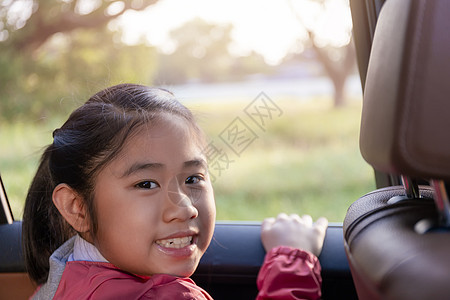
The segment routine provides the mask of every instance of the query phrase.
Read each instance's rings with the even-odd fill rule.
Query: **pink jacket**
[[[180,299],[196,299],[213,300],[204,290],[199,287],[189,278],[180,278],[168,275],[160,274],[149,277],[130,274],[119,269],[112,264],[101,262],[73,261],[67,263],[59,285],[55,295],[53,299],[165,299],[169,300]]]
[[[322,283],[320,262],[317,257],[310,253],[302,250],[281,246],[273,249],[267,253],[263,264],[258,275],[257,284],[259,292],[256,300],[271,299],[320,299],[321,295],[321,285]]]
[[[210,295],[188,278],[181,278],[162,274],[150,276],[139,276],[122,271],[110,263],[102,262],[78,261],[65,262],[59,282],[50,294],[54,293],[54,299],[184,299],[212,299]],[[271,250],[266,256],[263,264],[258,275],[257,284],[259,292],[256,300],[271,299],[319,299],[321,295],[321,286],[320,265],[316,256],[304,251],[287,247],[278,247]],[[46,297],[39,296],[39,292],[46,292],[44,287],[35,295],[35,299],[45,299]]]

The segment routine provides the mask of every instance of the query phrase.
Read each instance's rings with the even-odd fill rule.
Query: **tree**
[[[9,38],[3,38],[8,41],[7,45],[17,51],[31,53],[38,49],[51,37],[57,33],[66,33],[81,28],[88,29],[99,28],[105,25],[110,21],[120,16],[128,10],[132,10],[141,11],[158,1],[156,0],[135,0],[121,1],[105,0],[101,1],[65,0],[25,0],[21,1],[4,1],[0,6],[0,21],[4,28],[4,34]]]
[[[228,24],[227,25],[211,24],[198,17],[189,21],[170,32],[170,37],[176,45],[175,51],[168,55],[164,55],[161,59],[161,69],[159,79],[161,81],[173,83],[179,83],[184,82],[189,79],[198,79],[208,82],[224,79],[228,74],[227,72],[232,62],[232,58],[228,50],[229,43],[231,42],[231,34],[232,26]]]
[[[293,13],[298,21],[306,31],[309,42],[315,53],[317,58],[322,65],[326,73],[332,82],[334,89],[334,107],[340,107],[345,105],[345,85],[348,77],[354,69],[356,62],[354,46],[352,40],[351,32],[349,32],[349,38],[347,43],[343,45],[334,45],[330,43],[326,44],[315,30],[312,24],[307,24],[304,16],[299,13],[299,10],[294,7],[293,0],[287,0]],[[324,13],[329,7],[330,3],[337,0],[299,0],[305,2],[309,2],[316,5],[318,9],[315,19],[316,23],[318,19],[325,17]]]
[[[160,68],[157,79],[159,83],[170,84],[182,83],[194,79],[208,82],[230,80],[254,72],[266,72],[268,67],[261,55],[254,53],[246,57],[238,57],[232,56],[228,49],[232,40],[231,33],[233,28],[231,24],[219,24],[209,23],[202,19],[198,18],[194,18],[174,30],[169,34],[176,47],[173,53],[162,55],[159,60],[160,62]]]
[[[156,68],[156,50],[145,45],[126,46],[119,41],[121,32],[112,32],[106,25],[129,9],[142,10],[156,2],[156,0],[103,1],[67,0],[23,0],[21,1],[4,1],[0,3],[0,86],[2,98],[0,105],[0,118],[13,119],[21,118],[25,119],[43,119],[51,114],[65,114],[89,95],[106,85],[127,81],[150,83]]]

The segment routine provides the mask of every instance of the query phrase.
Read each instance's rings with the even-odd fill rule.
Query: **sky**
[[[124,42],[132,44],[144,38],[150,44],[159,48],[164,52],[169,52],[174,49],[174,45],[169,38],[170,31],[195,18],[199,17],[209,22],[223,24],[229,23],[233,25],[232,37],[233,41],[230,50],[233,54],[242,55],[255,51],[263,55],[266,61],[271,64],[277,64],[290,50],[302,51],[302,46],[298,41],[306,38],[306,33],[298,19],[300,18],[305,26],[312,28],[320,39],[319,43],[323,45],[332,44],[338,46],[348,43],[351,29],[351,18],[347,0],[329,0],[324,8],[308,0],[192,0],[188,1],[176,0],[159,0],[156,4],[141,12],[127,12],[115,23],[124,30]]]

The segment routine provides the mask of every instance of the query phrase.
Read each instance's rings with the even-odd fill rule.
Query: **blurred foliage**
[[[316,59],[322,66],[328,77],[332,82],[334,89],[334,107],[341,107],[346,104],[345,85],[348,78],[355,69],[356,65],[356,54],[353,42],[352,29],[351,25],[347,29],[347,36],[348,40],[344,43],[341,42],[336,45],[331,42],[326,43],[316,26],[330,17],[330,13],[335,7],[337,0],[314,0],[306,1],[318,8],[313,17],[314,21],[308,23],[306,19],[311,19],[311,13],[303,14],[295,7],[294,3],[299,4],[305,1],[288,0],[287,2],[300,25],[306,31],[311,49],[314,51]],[[347,11],[349,12],[348,0],[340,0],[347,3]]]
[[[233,28],[231,24],[210,24],[199,17],[187,22],[170,33],[170,37],[176,45],[176,49],[172,53],[160,55],[160,62],[163,67],[159,71],[157,76],[154,82],[165,84],[167,83],[174,84],[184,83],[190,80],[198,80],[204,82],[212,82],[228,80],[235,80],[239,79],[243,76],[254,73],[267,73],[271,68],[265,63],[264,59],[260,54],[252,53],[248,56],[239,57],[235,57],[230,54],[228,49],[232,40],[231,33]]]
[[[124,13],[127,9],[142,10],[156,2],[155,0],[102,1],[62,0],[25,0],[21,1],[0,1],[0,120],[35,119],[46,119],[53,114],[66,114],[95,91],[118,82],[128,81],[150,83],[156,68],[156,50],[145,45],[127,46],[120,42],[121,33],[108,30],[108,23]],[[58,105],[60,101],[67,101],[73,105]]]
[[[77,30],[67,34],[54,35],[43,47],[33,53],[32,57],[16,55],[11,51],[0,48],[1,58],[0,63],[2,82],[0,86],[0,93],[3,99],[0,103],[1,119],[47,118],[51,114],[66,114],[81,102],[86,100],[89,95],[105,86],[121,82],[137,82],[150,84],[156,70],[156,49],[143,45],[127,46],[123,44],[114,42],[113,33],[104,28],[100,31]],[[69,101],[72,105],[58,106],[59,101]]]
[[[171,77],[171,75],[176,73],[178,78],[169,81],[177,83],[184,82],[190,78],[199,78],[208,81],[216,81],[225,75],[232,59],[226,49],[231,40],[230,32],[231,34],[232,25],[227,25],[223,26],[214,24],[210,24],[198,18],[188,22],[181,27],[174,30],[170,33],[170,37],[177,44],[176,49],[171,55],[167,55],[164,64],[166,67],[164,73],[159,73],[164,76],[164,80]],[[189,65],[189,67],[180,69],[181,72],[176,72],[180,65]]]
[[[114,20],[128,10],[142,10],[154,4],[157,0],[29,0],[13,1],[0,1],[0,120],[25,119],[45,119],[54,114],[67,115],[73,108],[86,100],[88,96],[107,86],[121,82],[133,82],[151,85],[169,85],[201,81],[205,82],[241,80],[250,74],[256,74],[276,72],[275,67],[267,65],[261,55],[253,52],[246,56],[237,57],[232,55],[229,50],[232,45],[232,24],[212,24],[198,18],[189,21],[170,33],[170,37],[175,47],[172,53],[162,53],[142,42],[136,45],[127,45],[122,42],[122,33],[119,26],[110,26]],[[342,55],[331,60],[324,53],[325,49],[314,44],[316,33],[303,24],[308,33],[316,54],[315,59],[321,62],[335,89],[335,106],[341,106],[344,102],[344,88],[346,79],[354,67],[353,47],[349,44],[337,47],[334,51],[347,50],[348,55]],[[62,101],[71,103],[63,106],[58,104]],[[304,23],[299,16],[300,24]]]
[[[157,1],[94,1],[89,11],[84,11],[79,7],[80,0],[64,1],[45,1],[30,0],[22,2],[25,11],[20,14],[14,14],[14,1],[0,3],[0,120],[37,119],[46,120],[52,115],[66,115],[95,92],[108,86],[122,82],[132,82],[153,85],[185,83],[194,80],[207,82],[212,81],[238,79],[246,74],[258,72],[266,72],[270,70],[262,56],[255,53],[246,57],[233,57],[228,50],[231,39],[232,26],[211,24],[199,19],[189,21],[173,31],[170,36],[176,46],[174,53],[160,53],[153,47],[146,45],[144,41],[136,45],[127,45],[122,42],[122,33],[118,26],[108,26],[108,22],[122,13],[113,14],[108,10],[112,3],[121,2],[128,8],[137,7],[141,9]]]

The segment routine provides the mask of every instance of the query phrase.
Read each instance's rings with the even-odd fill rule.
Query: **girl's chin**
[[[189,277],[194,274],[195,270],[196,270],[198,265],[198,261],[195,263],[193,262],[190,264],[180,268],[173,268],[173,270],[169,270],[169,271],[167,274],[179,277]]]
[[[162,272],[152,273],[155,274],[164,274],[179,277],[189,277],[194,273],[197,268],[199,263],[199,259],[192,259],[182,262],[180,261],[176,262],[167,262],[167,265],[163,267],[160,266],[159,270]]]

